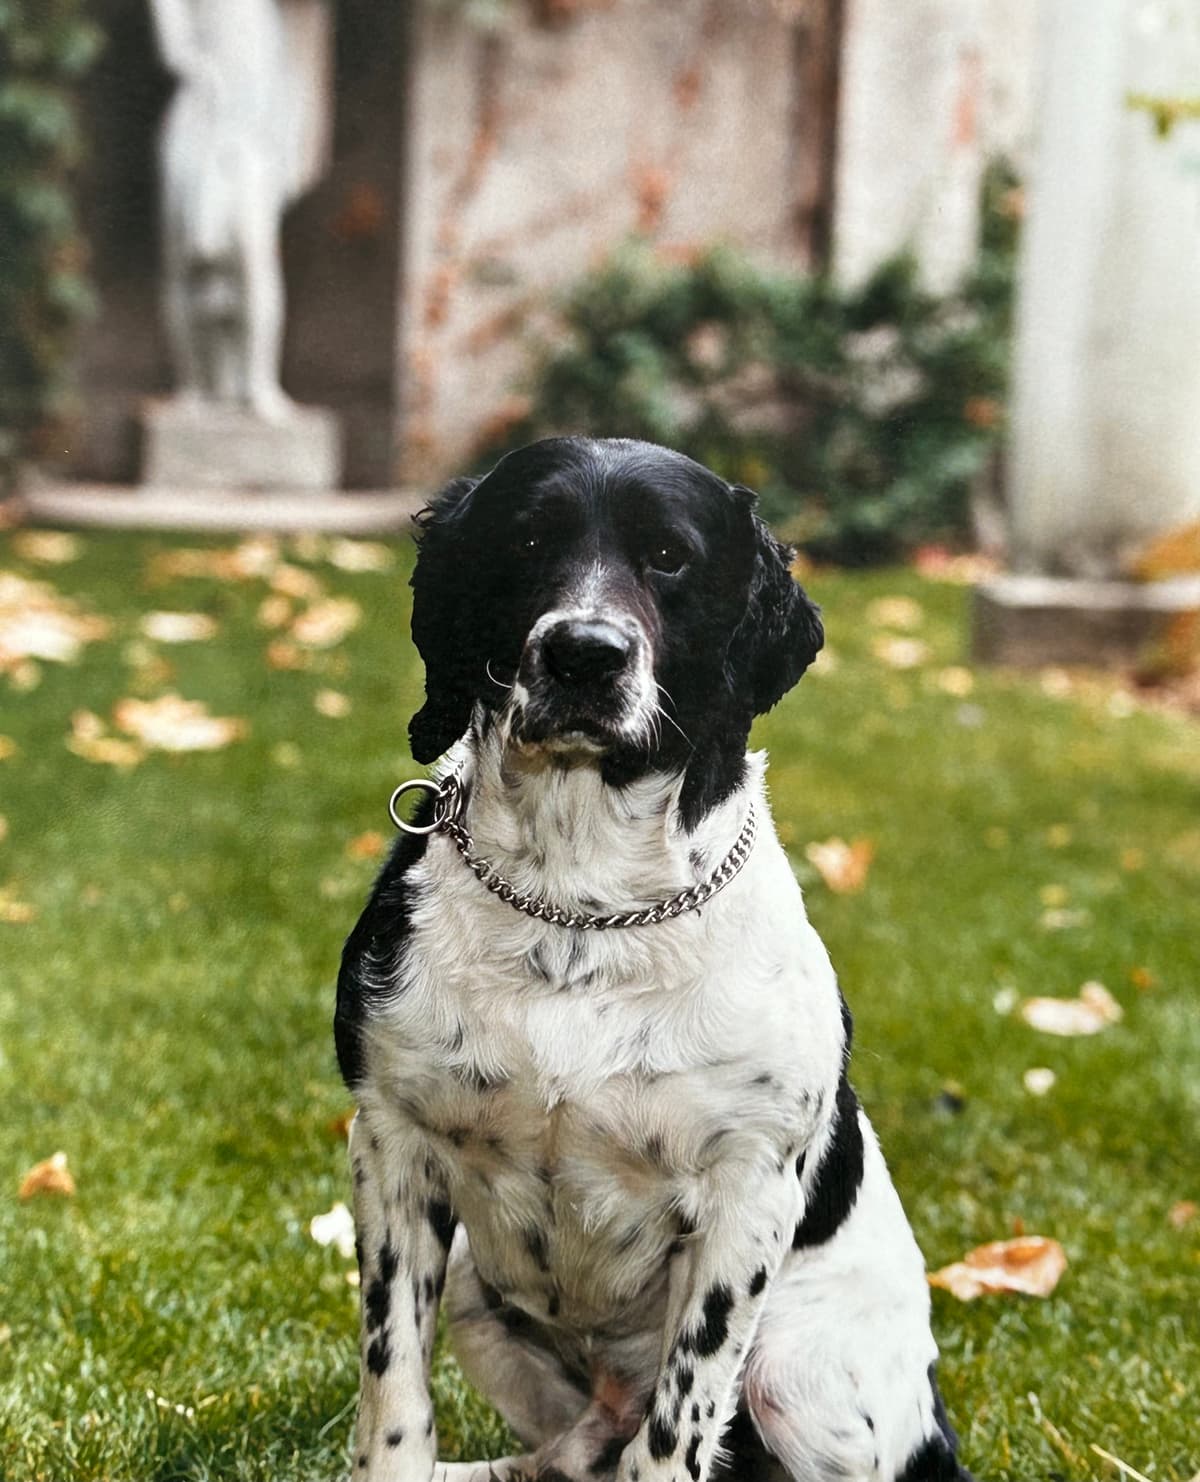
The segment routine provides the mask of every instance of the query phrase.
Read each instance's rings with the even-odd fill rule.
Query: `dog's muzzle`
[[[546,614],[535,626],[528,639],[518,675],[515,737],[535,743],[552,743],[578,737],[590,745],[605,745],[632,733],[652,691],[647,640],[638,622],[630,616],[590,612],[560,612]]]
[[[568,619],[557,623],[544,634],[541,641],[541,653],[546,670],[559,683],[572,688],[611,682],[629,665],[634,647],[632,639],[610,621]]]

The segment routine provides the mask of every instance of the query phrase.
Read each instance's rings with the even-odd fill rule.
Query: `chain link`
[[[749,806],[743,827],[732,847],[709,877],[643,909],[604,915],[567,910],[535,895],[521,892],[486,859],[475,852],[473,838],[459,819],[463,801],[460,778],[455,772],[440,784],[425,784],[438,792],[432,828],[418,830],[400,820],[392,807],[392,816],[401,828],[415,832],[439,830],[447,834],[471,871],[490,892],[517,910],[533,918],[569,928],[598,931],[658,924],[703,906],[733,880],[745,864],[755,840],[757,821],[753,802]]]

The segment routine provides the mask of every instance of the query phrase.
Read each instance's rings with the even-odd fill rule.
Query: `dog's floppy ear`
[[[775,538],[753,509],[757,496],[742,486],[732,487],[751,524],[754,550],[747,609],[731,640],[728,656],[731,684],[739,686],[739,675],[749,677],[749,690],[755,716],[772,708],[797,682],[816,657],[825,640],[819,610],[791,575],[790,567],[795,552]]]
[[[446,486],[417,517],[418,558],[411,581],[413,591],[412,636],[425,665],[426,703],[408,724],[412,757],[423,765],[433,762],[463,735],[469,723],[474,700],[469,610],[473,605],[472,596],[462,579],[459,557],[465,513],[477,479],[459,477]]]

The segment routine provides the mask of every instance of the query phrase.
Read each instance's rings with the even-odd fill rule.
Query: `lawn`
[[[6,1479],[331,1479],[345,1468],[356,1380],[355,1299],[346,1258],[312,1240],[308,1222],[348,1194],[330,1019],[337,955],[377,865],[390,789],[415,771],[404,742],[421,679],[407,636],[407,546],[394,547],[390,570],[355,570],[378,552],[311,541],[214,569],[215,543],[94,534],[63,550],[0,535],[0,570],[49,584],[81,613],[104,618],[73,663],[16,663],[0,687],[0,1205],[0,1476]],[[1049,1298],[934,1296],[944,1390],[970,1466],[982,1480],[1116,1476],[1095,1445],[1151,1478],[1188,1482],[1200,1468],[1200,1216],[1200,1075],[1200,724],[1138,707],[1110,686],[1053,675],[1020,679],[964,669],[966,588],[889,571],[816,574],[808,584],[826,609],[830,654],[755,734],[769,752],[776,819],[858,1020],[854,1080],[876,1126],[932,1270],[983,1242],[1024,1231],[1058,1238],[1071,1264]],[[173,691],[247,724],[223,749],[177,754],[139,748],[112,720],[117,703]],[[1054,1038],[1025,1024],[1011,1005],[1031,995],[1073,996],[1087,980],[1104,982],[1124,1013],[1093,1038]],[[440,1356],[435,1380],[444,1455],[501,1449],[504,1431]],[[875,856],[860,892],[834,892],[808,860],[806,845],[834,836],[872,841]],[[184,644],[146,636],[139,622],[154,609],[206,614],[216,631]],[[62,1149],[78,1192],[17,1199],[27,1169]],[[1032,1066],[1057,1074],[1042,1097],[1022,1081]]]

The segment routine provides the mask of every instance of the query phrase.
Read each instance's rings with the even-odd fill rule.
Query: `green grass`
[[[388,791],[414,769],[404,741],[420,678],[407,638],[405,547],[393,573],[352,575],[314,564],[328,590],[363,603],[362,626],[303,672],[271,669],[256,612],[266,586],[191,578],[150,586],[149,560],[171,540],[88,536],[81,560],[38,571],[0,540],[0,567],[45,577],[115,626],[72,667],[46,664],[35,690],[0,684],[0,729],[18,748],[0,767],[0,897],[35,907],[33,921],[0,925],[0,1476],[9,1479],[331,1478],[344,1468],[356,1381],[355,1300],[343,1258],[311,1241],[307,1221],[347,1194],[343,1145],[329,1124],[345,1109],[329,1029],[336,958],[376,865],[345,850],[366,829],[385,829]],[[968,1306],[934,1293],[944,1389],[970,1465],[982,1479],[1106,1477],[1095,1443],[1153,1478],[1185,1482],[1200,1470],[1200,1221],[1177,1230],[1167,1216],[1176,1201],[1200,1198],[1200,730],[1192,721],[1112,707],[1101,685],[1079,697],[1051,698],[1035,682],[980,673],[966,698],[937,688],[943,666],[963,663],[965,592],[888,572],[816,577],[836,664],[811,676],[756,732],[771,753],[774,811],[858,1019],[855,1075],[932,1268],[1019,1227],[1061,1239],[1072,1264],[1050,1299],[986,1298]],[[86,762],[65,749],[71,712],[170,687],[250,723],[248,736],[216,754],[151,755],[128,773]],[[1123,1003],[1125,1019],[1093,1039],[1052,1040],[993,1007],[997,991],[1070,995],[1095,977]],[[504,1431],[442,1356],[435,1383],[444,1453],[499,1450]],[[867,604],[882,594],[917,598],[930,661],[900,672],[874,658]],[[873,839],[878,853],[860,895],[832,895],[805,860],[803,845],[835,834]],[[135,625],[148,608],[206,610],[220,621],[215,640],[159,650],[174,676],[155,674]],[[77,1197],[16,1200],[23,1171],[59,1148],[69,1153]],[[1087,919],[1060,931],[1040,925],[1046,891]],[[327,720],[312,705],[321,687],[350,696],[350,716]],[[1041,1064],[1059,1076],[1044,1100],[1025,1092],[1021,1073]],[[947,1109],[945,1084],[959,1087],[961,1111]]]

